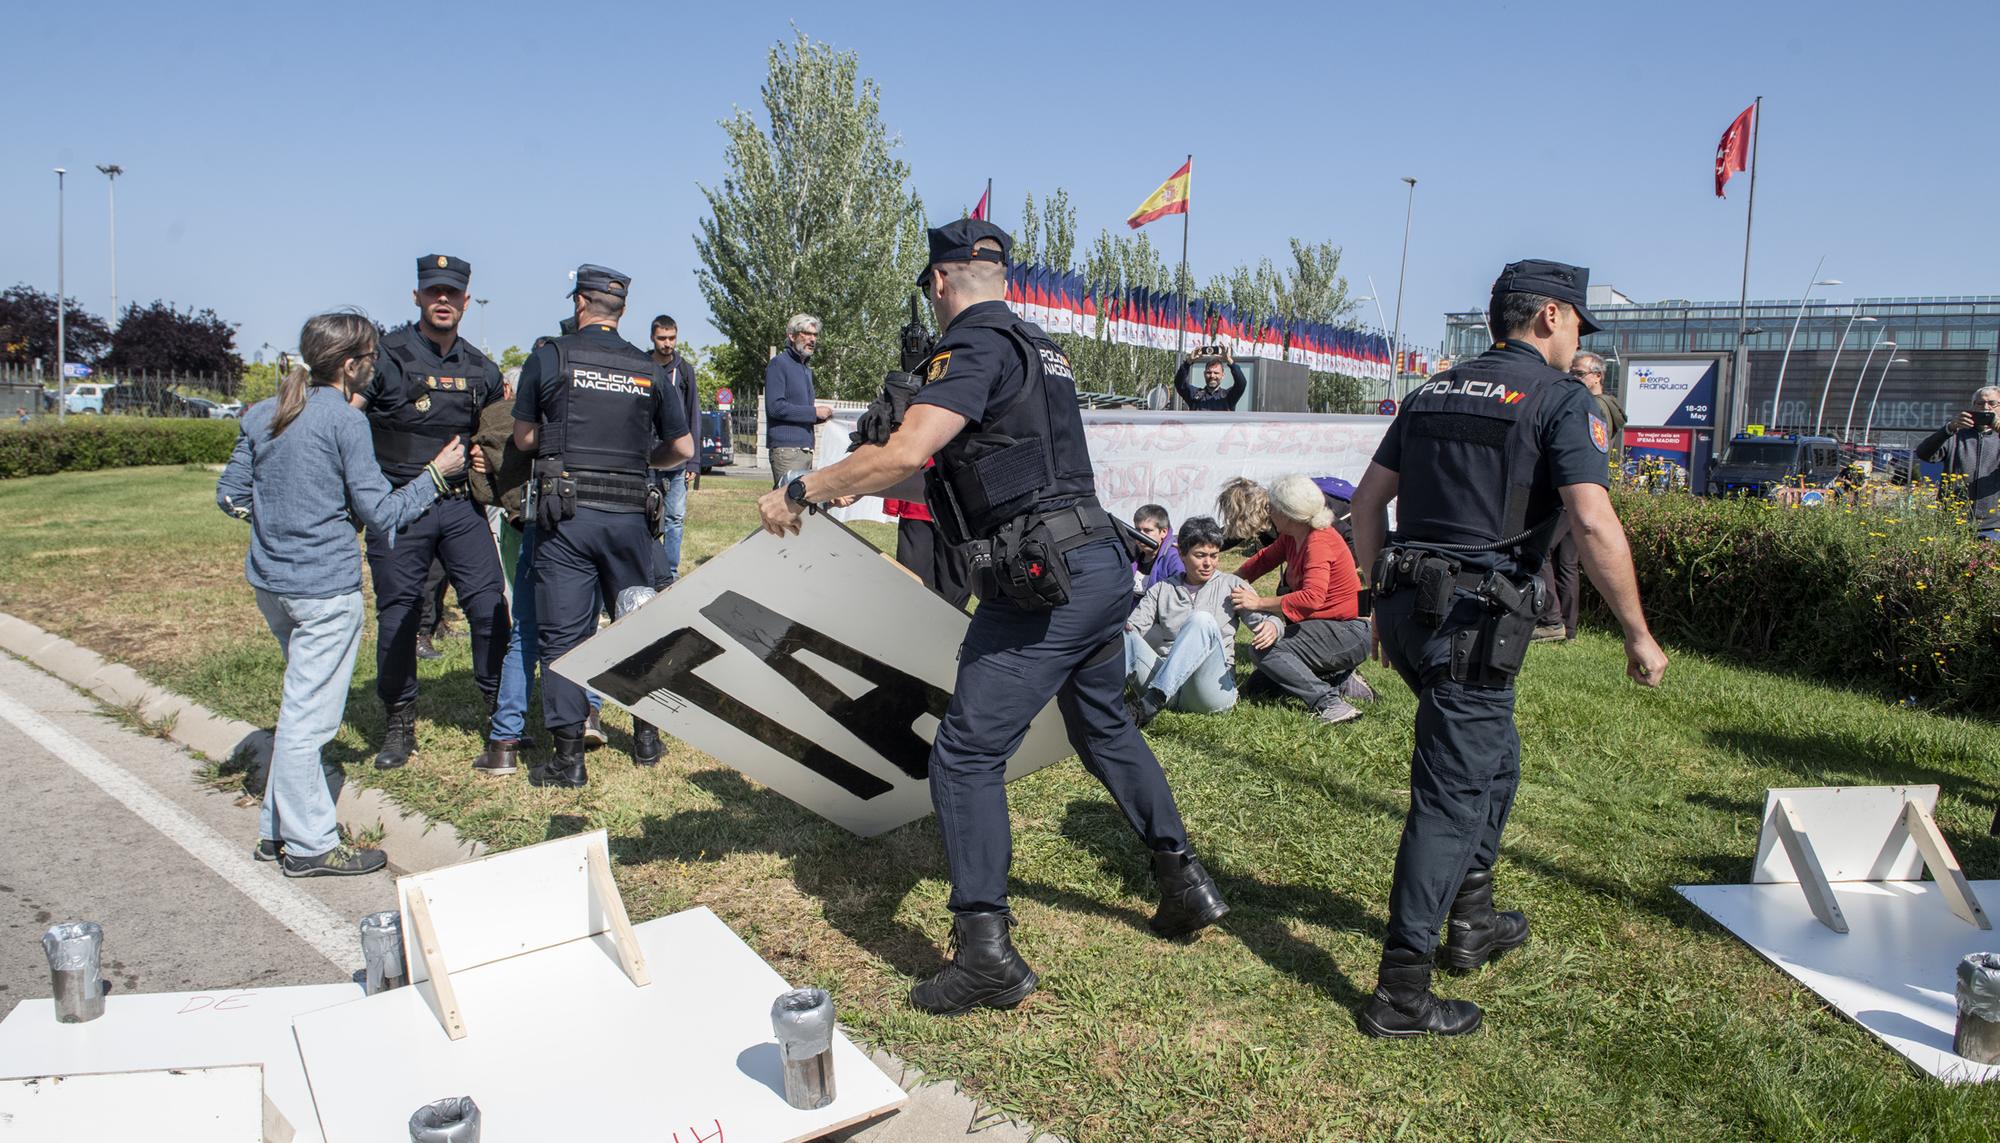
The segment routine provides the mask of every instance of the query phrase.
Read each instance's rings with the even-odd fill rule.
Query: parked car
[[[701,427],[699,453],[699,471],[705,475],[719,467],[726,467],[734,463],[734,451],[728,414],[718,411],[708,410],[701,413]]]
[[[1731,439],[1722,460],[1709,468],[1708,491],[1710,495],[1768,497],[1781,488],[1830,488],[1847,467],[1838,442],[1831,437],[1769,434],[1758,436],[1740,433]]]
[[[219,405],[209,415],[213,417],[231,419],[240,419],[242,407],[241,402],[231,401]]]
[[[204,398],[194,397],[179,397],[187,416],[208,419],[219,419],[222,415],[219,411],[221,407],[218,403]]]
[[[64,399],[64,410],[69,413],[101,414],[105,411],[106,395],[117,387],[114,385],[95,383],[81,383],[69,388]]]

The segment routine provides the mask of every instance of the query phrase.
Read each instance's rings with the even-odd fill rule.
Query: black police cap
[[[1496,301],[1504,294],[1525,293],[1543,296],[1571,305],[1579,316],[1582,333],[1586,335],[1596,333],[1602,328],[1587,307],[1589,269],[1551,261],[1530,259],[1516,262],[1506,266],[1492,287],[1492,296]]]
[[[1012,239],[1005,231],[989,221],[963,218],[928,231],[929,259],[917,282],[921,289],[928,276],[930,266],[940,263],[952,263],[979,260],[997,262],[1003,266],[1009,265]],[[999,251],[973,249],[976,242],[990,239],[999,245]]]
[[[417,259],[417,288],[422,289],[441,284],[462,290],[468,287],[471,270],[470,263],[462,259],[442,254],[428,254]]]
[[[582,264],[575,271],[575,285],[567,296],[573,296],[580,291],[586,290],[624,298],[627,294],[631,277],[606,267],[593,264]]]

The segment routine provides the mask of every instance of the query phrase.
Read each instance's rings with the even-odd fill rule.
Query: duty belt
[[[569,475],[573,479],[577,505],[616,511],[642,511],[646,510],[648,482],[645,477],[623,472],[582,469],[571,469]]]
[[[1094,498],[1083,498],[1061,508],[1030,514],[1030,518],[1047,532],[1049,539],[1059,553],[1065,553],[1093,541],[1119,535],[1116,523]]]
[[[1542,608],[1544,586],[1539,576],[1526,576],[1523,583],[1496,570],[1478,572],[1462,571],[1462,564],[1452,556],[1421,547],[1397,545],[1385,548],[1379,555],[1372,576],[1373,598],[1378,601],[1406,588],[1418,592],[1413,616],[1431,629],[1440,626],[1451,609],[1455,589],[1464,589],[1495,611],[1532,618]]]

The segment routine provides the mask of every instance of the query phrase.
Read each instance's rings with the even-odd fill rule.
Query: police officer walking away
[[[1611,436],[1588,391],[1565,374],[1582,337],[1599,329],[1587,308],[1587,269],[1552,262],[1524,261],[1508,265],[1493,286],[1488,320],[1496,343],[1489,351],[1433,378],[1412,393],[1381,444],[1352,501],[1357,556],[1374,592],[1376,630],[1387,660],[1418,695],[1408,811],[1395,864],[1378,988],[1359,1018],[1363,1031],[1375,1036],[1457,1035],[1477,1029],[1482,1013],[1471,1001],[1439,999],[1430,989],[1434,954],[1449,909],[1448,966],[1472,970],[1529,938],[1525,915],[1493,909],[1493,868],[1520,774],[1513,685],[1532,633],[1543,587],[1537,574],[1565,512],[1586,569],[1624,630],[1629,676],[1649,688],[1660,685],[1668,662],[1645,623],[1624,531],[1608,497],[1606,459]],[[1385,538],[1387,505],[1398,499],[1398,530]]]
[[[617,335],[631,279],[605,267],[586,264],[578,268],[573,296],[578,328],[537,348],[522,368],[514,410],[516,447],[535,454],[530,518],[536,528],[534,567],[544,718],[555,745],[552,759],[529,770],[532,785],[578,787],[586,785],[584,726],[590,710],[584,689],[547,668],[595,630],[600,601],[611,607],[625,588],[651,586],[658,555],[657,531],[664,503],[649,471],[674,466],[694,455],[687,418],[664,383],[665,371],[650,355]],[[658,730],[635,719],[634,760],[645,766],[659,761]]]
[[[427,580],[434,558],[442,563],[470,627],[474,678],[491,708],[496,700],[510,626],[498,557],[483,509],[471,501],[463,473],[449,482],[449,492],[425,514],[390,537],[369,528],[366,545],[378,610],[377,689],[387,711],[387,728],[374,765],[383,771],[403,766],[414,751],[417,652]],[[498,366],[456,333],[468,302],[469,262],[435,253],[419,259],[415,297],[420,319],[381,338],[373,381],[351,401],[368,415],[377,461],[392,485],[399,486],[419,477],[443,444],[455,437],[473,442],[484,407],[504,397]],[[472,464],[483,471],[483,457],[469,449]]]
[[[1151,926],[1164,937],[1191,934],[1229,911],[1208,874],[1192,854],[1166,777],[1124,706],[1123,624],[1130,610],[1131,556],[1097,498],[1069,361],[1041,329],[1016,317],[1003,302],[1010,238],[988,221],[963,219],[929,232],[930,262],[919,281],[944,332],[918,373],[924,383],[886,442],[863,444],[838,463],[792,480],[759,500],[764,527],[776,535],[795,530],[807,505],[889,488],[938,458],[929,480],[931,508],[948,540],[971,541],[992,554],[993,573],[980,575],[980,600],[962,645],[953,697],[936,734],[929,760],[930,786],[950,869],[955,954],[949,967],[911,989],[912,1004],[937,1015],[1014,1006],[1034,990],[1039,980],[1011,945],[1007,884],[1012,848],[1003,771],[1037,713],[1054,697],[1083,765],[1105,785],[1149,850],[1162,898]]]

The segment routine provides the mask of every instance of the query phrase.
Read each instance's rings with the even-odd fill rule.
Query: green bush
[[[1898,502],[1799,508],[1763,501],[1621,491],[1615,497],[1628,534],[1649,623],[1662,639],[1946,708],[1985,712],[2000,711],[2000,547],[1974,538],[1957,509],[1921,492],[1898,495]]]
[[[115,416],[73,416],[60,424],[51,419],[0,434],[0,479],[129,466],[227,462],[238,433],[238,421],[214,419],[165,419]]]

